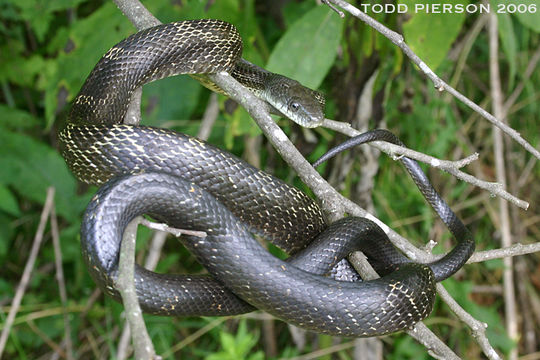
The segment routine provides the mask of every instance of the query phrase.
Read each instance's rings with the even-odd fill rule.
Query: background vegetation
[[[88,275],[80,255],[79,230],[82,211],[96,189],[78,183],[69,172],[57,150],[56,130],[65,120],[69,105],[95,63],[111,46],[135,30],[111,1],[61,0],[0,0],[0,242],[0,330],[26,263],[49,187],[54,186],[67,303],[60,300],[51,227],[47,227],[44,242],[4,351],[6,358],[34,359],[66,357],[66,323],[76,359],[115,358],[124,318],[121,305],[101,295]],[[439,94],[393,44],[350,16],[343,20],[314,1],[262,1],[246,0],[194,1],[155,0],[144,3],[163,22],[206,17],[223,19],[237,25],[245,41],[244,58],[294,78],[327,94],[327,117],[369,128],[387,127],[399,136],[409,147],[443,159],[459,159],[478,150],[482,158],[466,170],[481,179],[494,180],[492,126],[447,94]],[[293,338],[287,325],[258,313],[234,319],[146,317],[146,321],[157,352],[167,358],[252,359],[293,357],[328,348],[337,350],[328,358],[353,359],[357,342],[309,334]],[[385,25],[405,35],[407,42],[440,76],[482,107],[490,109],[487,33],[481,15],[408,15],[369,13]],[[459,303],[476,318],[488,324],[488,340],[501,354],[516,349],[528,359],[540,358],[540,259],[538,253],[517,258],[514,271],[516,275],[520,339],[510,339],[505,328],[502,294],[502,260],[469,265],[443,284]],[[371,191],[367,196],[360,152],[345,155],[325,167],[324,174],[350,198],[372,208],[378,217],[409,239],[421,244],[432,238],[443,244],[435,250],[442,253],[453,245],[447,231],[435,217],[398,163],[381,155]],[[540,14],[499,14],[500,62],[505,99],[521,84],[525,87],[508,112],[508,122],[538,149],[540,126],[538,119],[540,71],[525,78],[526,68],[540,45]],[[143,115],[145,124],[171,128],[195,135],[209,99],[209,92],[188,77],[177,77],[144,86]],[[307,191],[261,136],[245,112],[224,98],[218,98],[221,111],[208,141],[239,155]],[[500,222],[496,199],[443,173],[428,171],[435,186],[473,231],[479,249],[499,248]],[[505,141],[509,191],[532,204],[527,212],[511,207],[512,233],[517,243],[538,242],[540,232],[538,210],[540,169],[533,158],[513,141]],[[466,359],[483,356],[467,329],[440,303],[426,322],[455,351]],[[342,139],[327,129],[307,131],[280,119],[280,124],[311,161]],[[157,270],[165,272],[202,272],[201,267],[172,239],[165,246]],[[426,350],[405,334],[383,337],[385,359],[428,358]],[[366,124],[359,123],[357,108],[363,91],[374,111]],[[138,245],[141,262],[148,247],[149,230],[141,229]]]

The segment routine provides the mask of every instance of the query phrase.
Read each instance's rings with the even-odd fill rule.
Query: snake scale
[[[84,216],[81,231],[83,257],[94,280],[110,296],[119,299],[114,283],[117,276],[119,249],[124,228],[136,216],[146,214],[177,228],[204,231],[208,234],[203,238],[184,236],[182,242],[207,269],[211,276],[198,276],[158,274],[136,266],[135,281],[139,301],[144,311],[164,315],[227,315],[262,309],[288,322],[313,331],[342,336],[371,336],[395,332],[411,326],[430,314],[435,297],[435,283],[451,275],[464,264],[474,249],[474,242],[464,226],[435,191],[416,162],[406,158],[402,160],[422,192],[459,241],[454,250],[434,264],[414,264],[395,249],[382,229],[369,219],[348,217],[328,225],[319,206],[305,194],[228,153],[190,136],[165,129],[122,124],[133,91],[147,82],[178,74],[190,74],[214,90],[221,91],[206,78],[205,74],[227,71],[269,104],[272,110],[308,127],[318,126],[323,121],[324,99],[320,93],[303,87],[297,82],[263,70],[241,59],[242,41],[233,25],[217,20],[206,19],[165,24],[136,33],[116,45],[105,54],[88,77],[73,104],[66,127],[59,133],[62,154],[73,173],[82,181],[102,186],[89,204]],[[339,266],[348,267],[345,257],[354,250],[363,250],[383,277],[370,281],[340,281],[324,276]],[[262,236],[292,255],[286,262],[273,257],[253,238],[252,233]],[[399,141],[386,131],[374,131],[355,139],[354,145],[375,140]]]

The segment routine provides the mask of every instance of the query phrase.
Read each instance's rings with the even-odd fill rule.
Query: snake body
[[[268,102],[274,110],[310,127],[321,122],[323,101],[321,95],[279,75],[260,74],[268,88],[263,90],[249,74],[257,68],[241,59],[241,39],[232,25],[216,20],[196,20],[162,25],[139,32],[117,44],[97,63],[75,100],[67,124],[60,134],[62,153],[71,170],[81,181],[103,185],[91,201],[85,213],[81,233],[83,255],[92,276],[100,287],[111,296],[119,298],[114,284],[117,274],[119,248],[124,228],[132,218],[145,213],[178,228],[206,231],[206,238],[185,237],[184,243],[215,278],[159,274],[137,267],[135,279],[139,301],[146,312],[167,315],[220,315],[235,314],[259,308],[291,323],[315,331],[342,336],[368,336],[384,334],[407,328],[430,314],[435,296],[435,281],[451,275],[466,261],[474,246],[465,228],[441,198],[436,194],[424,176],[415,180],[420,188],[429,189],[429,201],[441,217],[459,232],[460,252],[447,255],[441,261],[451,266],[442,275],[428,265],[412,263],[391,246],[385,233],[374,223],[366,219],[349,217],[328,226],[320,207],[305,194],[234,156],[195,138],[166,129],[122,124],[132,92],[146,82],[177,74],[191,74],[205,81],[205,74],[228,71]],[[353,250],[361,250],[371,255],[386,275],[379,279],[362,283],[337,281],[323,276]],[[287,262],[274,258],[252,237],[251,232],[263,236],[287,252],[295,255]],[[306,95],[317,100],[306,103]],[[414,161],[412,168],[422,172]],[[378,140],[377,136],[363,141]],[[276,89],[286,94],[276,95]]]

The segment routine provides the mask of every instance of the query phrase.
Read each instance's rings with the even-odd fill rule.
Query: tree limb
[[[129,223],[124,232],[121,245],[119,264],[119,274],[115,285],[122,298],[125,309],[126,319],[130,325],[134,350],[136,359],[161,359],[156,354],[151,340],[146,328],[138,300],[134,280],[135,256],[135,250],[137,227],[141,218],[136,218]]]
[[[488,191],[492,194],[502,198],[525,210],[529,207],[529,203],[516,197],[505,190],[505,186],[499,183],[483,181],[458,169],[468,165],[479,158],[477,152],[464,159],[456,161],[441,160],[419,152],[393,144],[379,141],[368,143],[372,146],[387,154],[394,159],[400,159],[396,156],[405,156],[425,163],[433,167],[445,171],[459,179],[478,187]],[[361,132],[353,128],[349,124],[328,119],[325,119],[323,126],[349,136],[356,136],[361,134]]]

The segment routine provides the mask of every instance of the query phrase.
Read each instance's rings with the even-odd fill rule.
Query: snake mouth
[[[293,121],[301,126],[308,128],[314,128],[320,126],[324,120],[324,112],[325,102],[324,95],[317,91],[307,88],[297,81],[285,77],[277,74],[274,74],[267,79],[266,88],[261,92],[261,97],[276,110],[278,114]]]

